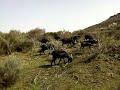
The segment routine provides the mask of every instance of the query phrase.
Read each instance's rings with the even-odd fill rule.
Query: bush
[[[16,52],[17,50],[17,49],[19,46],[22,50],[23,51],[25,52],[31,50],[33,46],[33,42],[29,40],[28,40],[26,41],[25,41],[21,43],[16,47]]]
[[[41,39],[41,37],[45,32],[45,30],[43,29],[36,28],[28,32],[28,37],[33,39],[34,40],[39,40],[40,37]]]
[[[47,33],[47,38],[48,36],[56,40],[60,40],[62,37],[61,38],[61,33],[53,32],[47,32],[46,34],[45,32],[45,36]]]
[[[19,70],[17,64],[13,61],[7,61],[4,65],[0,67],[0,87],[1,89],[9,87],[14,84],[15,84],[16,81],[19,75]]]
[[[10,34],[9,32],[7,36],[6,34],[6,39],[9,44],[9,48],[11,51],[12,52],[18,52],[27,51],[32,49],[33,45],[34,42],[29,38],[28,39],[27,34],[20,33],[19,31],[10,31]]]
[[[3,37],[2,36],[1,34],[0,36],[0,54],[10,54],[11,52],[11,50],[10,50],[8,41]]]
[[[117,30],[117,32],[115,32],[114,36],[113,36],[115,40],[120,40],[120,30]]]

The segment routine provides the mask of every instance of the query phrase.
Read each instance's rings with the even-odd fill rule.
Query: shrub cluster
[[[26,52],[32,50],[33,47],[35,47],[35,45],[38,45],[38,40],[42,38],[45,34],[45,30],[43,29],[36,28],[30,31],[25,33],[21,33],[21,32],[16,30],[12,30],[8,33],[4,33],[0,32],[0,54],[10,54],[14,52]]]
[[[19,69],[17,64],[13,61],[8,61],[2,66],[0,66],[0,89],[6,88],[11,86],[11,85],[15,84],[16,81],[19,76]]]

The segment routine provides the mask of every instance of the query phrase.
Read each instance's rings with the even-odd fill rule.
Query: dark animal
[[[85,40],[89,40],[89,41],[93,39],[93,37],[89,35],[86,35],[84,36]]]
[[[56,35],[55,34],[54,39],[58,40],[62,39],[58,36]]]
[[[44,38],[40,40],[41,43],[45,43],[49,42],[49,40],[45,38]]]
[[[22,52],[22,50],[23,52],[22,47],[18,46],[18,48],[17,46],[15,50],[18,52]]]
[[[62,41],[62,45],[65,44],[70,44],[75,45],[75,43],[73,39],[69,38],[67,39],[63,39],[59,40]]]
[[[43,53],[45,54],[45,51],[48,50],[49,50],[49,54],[51,49],[52,52],[55,48],[53,44],[48,44],[46,45],[44,44],[40,46],[41,48],[41,50],[39,52],[40,54]]]
[[[78,36],[73,36],[72,38],[74,42],[78,42],[78,41],[80,38],[79,34]]]
[[[81,42],[81,48],[88,47],[89,47],[89,48],[95,44],[97,44],[99,42],[93,39],[91,39],[86,41]]]
[[[92,44],[87,41],[83,41],[82,43],[81,41],[81,48],[87,47],[91,48],[90,47],[94,45]]]
[[[63,50],[56,50],[51,53],[52,57],[51,66],[53,65],[53,61],[55,65],[56,63],[54,62],[58,59],[60,59],[59,63],[58,64],[60,63],[61,59],[67,58],[68,59],[68,63],[73,61],[71,60],[73,59],[71,55],[70,57],[67,52]],[[64,62],[65,64],[65,61]]]
[[[99,42],[93,39],[90,40],[85,42],[88,42],[92,44],[97,44]]]

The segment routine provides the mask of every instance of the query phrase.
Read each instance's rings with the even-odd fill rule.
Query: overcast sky
[[[5,32],[7,32],[11,30],[9,29],[14,29],[22,31],[28,31],[37,27],[46,29],[46,31],[52,32],[56,31],[63,30],[63,29],[71,31],[85,28],[92,25],[99,23],[104,20],[105,20],[110,16],[116,14],[120,12],[120,0],[0,0],[0,31]]]

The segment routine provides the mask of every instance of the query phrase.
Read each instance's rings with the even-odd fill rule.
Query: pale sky
[[[20,30],[20,31],[24,32],[28,31],[37,27],[41,28],[45,28],[47,32],[52,32],[56,31],[63,30],[63,27],[66,30],[72,31],[80,29],[83,29],[87,27],[101,22],[105,20],[110,16],[115,14],[120,13],[120,0],[0,0],[0,31],[5,32],[9,32],[11,28],[12,29]]]

